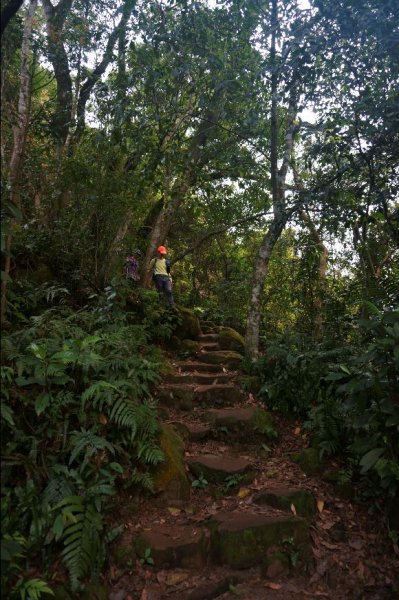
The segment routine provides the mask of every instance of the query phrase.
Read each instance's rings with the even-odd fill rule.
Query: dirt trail
[[[114,525],[124,521],[125,534],[115,545],[107,579],[111,589],[110,600],[206,600],[216,598],[223,600],[255,600],[259,599],[292,600],[323,598],[334,600],[394,600],[399,584],[399,563],[388,539],[386,526],[368,512],[368,506],[351,503],[351,490],[343,489],[344,497],[337,495],[336,488],[322,479],[322,472],[307,476],[292,457],[309,444],[300,424],[273,417],[273,423],[264,410],[265,406],[237,385],[239,357],[219,349],[216,332],[211,331],[200,337],[201,349],[196,359],[189,361],[174,360],[174,370],[157,390],[165,425],[178,432],[185,441],[182,482],[170,481],[155,499],[121,497]]]

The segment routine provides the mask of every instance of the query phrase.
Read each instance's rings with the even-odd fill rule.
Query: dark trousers
[[[165,294],[168,302],[170,306],[174,306],[174,300],[172,292],[172,283],[169,277],[164,275],[155,275],[154,280],[157,291],[160,295]]]

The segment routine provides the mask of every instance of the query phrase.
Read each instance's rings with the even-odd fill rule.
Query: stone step
[[[219,405],[234,404],[240,401],[241,397],[241,392],[239,388],[231,384],[222,384],[201,385],[194,388],[194,397],[197,402],[208,405]]]
[[[237,368],[240,364],[244,356],[234,351],[216,350],[215,351],[203,353],[198,358],[199,361],[204,362],[208,364],[219,364],[224,365],[228,368]]]
[[[267,489],[259,491],[253,498],[253,502],[260,505],[267,505],[287,511],[293,512],[292,506],[293,507],[297,515],[310,518],[316,513],[316,501],[312,494],[306,490],[298,488],[291,488],[283,486],[279,486],[272,489]]]
[[[253,480],[255,474],[252,466],[249,462],[242,458],[238,458],[209,454],[194,456],[187,459],[187,463],[192,474],[196,476],[203,475],[206,480],[211,483],[222,484],[229,478],[233,476],[237,476],[237,483],[248,483]]]
[[[274,574],[280,565],[282,570],[291,568],[296,565],[303,572],[311,566],[311,550],[309,528],[308,522],[304,518],[293,516],[272,516],[235,510],[230,512],[218,513],[205,523],[211,530],[211,554],[213,559],[222,564],[226,564],[233,568],[240,569],[261,565],[265,575],[272,567]],[[295,552],[295,562],[293,557]]]
[[[178,421],[175,421],[171,423],[176,430],[183,439],[193,441],[198,441],[202,440],[206,438],[212,433],[212,429],[209,425],[198,423],[190,423]]]
[[[156,392],[156,398],[163,404],[169,407],[174,407],[183,410],[191,410],[195,404],[214,405],[224,406],[234,404],[241,399],[241,392],[239,388],[230,384],[220,384],[200,385],[187,383],[165,383],[157,387]]]
[[[195,373],[186,372],[182,373],[172,373],[168,375],[164,378],[165,383],[185,383],[201,385],[206,385],[215,384],[226,383],[235,377],[235,373],[225,373],[221,372],[217,373]]]
[[[163,384],[157,387],[155,394],[155,398],[162,404],[171,408],[177,408],[181,410],[191,410],[194,406],[194,386],[190,384]]]
[[[215,342],[217,341],[219,337],[218,333],[209,333],[205,334],[201,334],[198,339],[201,342]]]
[[[209,532],[201,528],[189,526],[182,526],[172,527],[164,525],[155,525],[152,529],[140,532],[137,537],[134,544],[136,553],[139,558],[144,558],[150,549],[152,559],[156,568],[172,568],[176,567],[197,569],[204,566],[209,552]]]
[[[225,429],[227,433],[235,434],[236,438],[241,440],[250,441],[260,435],[269,439],[273,439],[277,437],[277,433],[274,428],[272,418],[268,412],[260,407],[252,406],[246,407],[235,407],[219,409],[210,409],[204,413],[203,419],[215,427]]]
[[[193,361],[184,361],[177,363],[177,368],[183,372],[188,372],[192,373],[201,372],[208,372],[223,373],[223,366],[220,364],[208,364],[203,362]]]
[[[200,353],[212,351],[216,351],[221,349],[219,344],[220,343],[216,342],[211,341],[213,342],[200,342]]]

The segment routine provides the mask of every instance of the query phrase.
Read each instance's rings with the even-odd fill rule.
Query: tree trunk
[[[10,0],[5,7],[1,10],[1,36],[2,36],[9,22],[12,18],[18,11],[21,7],[23,3],[23,0]]]
[[[20,88],[19,93],[17,122],[13,129],[13,145],[9,168],[10,201],[11,205],[20,211],[21,207],[19,188],[19,181],[24,153],[30,113],[30,103],[31,81],[29,69],[30,46],[34,16],[37,6],[37,0],[31,0],[27,14],[24,27],[21,51],[21,59]],[[6,306],[7,282],[9,276],[11,264],[11,252],[12,232],[17,219],[13,217],[10,222],[10,230],[5,241],[5,257],[1,285],[1,322],[5,322]]]
[[[322,240],[320,233],[316,228],[309,215],[303,210],[300,213],[301,218],[308,228],[312,238],[318,250],[319,260],[319,264],[317,276],[314,304],[315,313],[313,325],[313,339],[317,341],[322,338],[323,330],[323,316],[322,312],[323,294],[323,290],[325,286],[328,256],[328,251]]]
[[[252,359],[256,358],[259,352],[259,339],[261,318],[263,285],[268,272],[268,268],[272,251],[282,232],[288,219],[288,215],[285,204],[285,184],[294,141],[296,110],[296,98],[295,73],[291,82],[284,147],[284,154],[280,169],[278,169],[278,143],[279,135],[278,106],[278,92],[279,68],[276,55],[276,41],[278,25],[277,0],[272,0],[271,23],[271,44],[270,48],[271,70],[271,117],[270,121],[271,133],[271,177],[273,212],[273,220],[261,244],[254,270],[248,312],[246,334],[246,349],[248,354]]]
[[[73,0],[61,0],[55,8],[49,0],[42,0],[45,15],[48,41],[49,57],[53,67],[57,86],[56,107],[53,119],[53,129],[55,137],[59,146],[63,147],[67,139],[72,116],[73,99],[72,86],[68,57],[63,42],[63,29],[66,18],[72,7]]]
[[[280,219],[274,218],[264,238],[260,247],[254,270],[251,291],[247,321],[246,336],[246,346],[247,352],[251,358],[256,358],[259,351],[259,342],[260,326],[262,305],[263,287],[266,276],[268,272],[268,267],[273,249],[281,234],[286,224],[286,218],[284,214]]]

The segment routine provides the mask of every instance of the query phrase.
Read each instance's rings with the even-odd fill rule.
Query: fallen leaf
[[[240,498],[244,498],[248,496],[251,492],[252,491],[248,488],[243,487],[239,489],[237,496]]]
[[[185,580],[190,576],[187,572],[171,572],[166,575],[165,581],[167,586],[173,586]]]
[[[296,509],[294,504],[291,504],[290,508],[292,513],[295,515],[297,515]]]
[[[178,508],[172,507],[168,507],[167,509],[170,514],[174,516],[178,516],[181,512],[182,511]]]
[[[98,418],[98,420],[102,425],[106,425],[108,422],[107,416],[102,413],[101,413]]]
[[[282,588],[282,585],[277,583],[271,582],[267,582],[263,585],[266,587],[274,590],[278,590]]]
[[[295,436],[296,435],[299,435],[301,431],[301,428],[300,427],[296,427],[294,431]]]
[[[319,513],[323,513],[322,512],[324,508],[324,500],[318,500],[317,502],[317,506]]]

